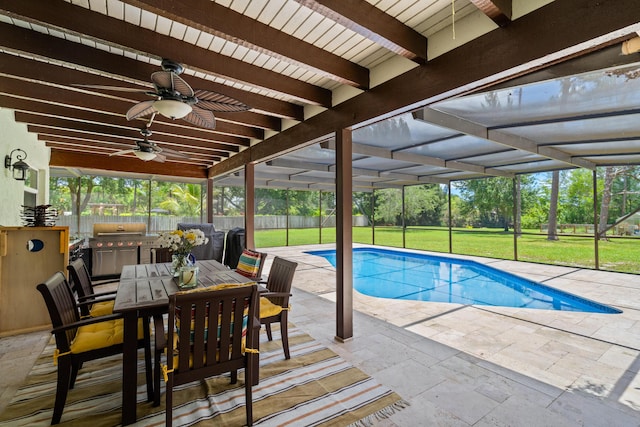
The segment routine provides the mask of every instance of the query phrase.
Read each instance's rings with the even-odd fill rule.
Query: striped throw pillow
[[[257,275],[260,269],[261,255],[260,253],[248,249],[244,249],[240,257],[236,268],[236,272],[250,278],[256,278]]]

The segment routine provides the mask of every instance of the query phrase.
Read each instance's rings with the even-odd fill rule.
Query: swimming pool
[[[353,266],[354,288],[360,293],[374,297],[425,301],[541,309],[603,313],[621,313],[620,310],[481,264],[475,261],[375,248],[354,248],[353,253]],[[336,266],[336,250],[320,250],[305,252],[326,258],[332,265]]]

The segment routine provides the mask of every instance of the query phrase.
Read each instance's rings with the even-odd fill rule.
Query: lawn
[[[518,260],[558,265],[595,268],[594,241],[592,237],[585,237],[562,235],[558,241],[548,241],[545,235],[535,234],[537,230],[524,230],[528,234],[524,234],[517,239]],[[512,233],[494,229],[454,229],[452,233],[452,253],[504,259],[514,259],[514,239]],[[640,273],[640,240],[635,238],[613,238],[598,242],[600,269],[619,272]],[[449,235],[446,228],[431,227],[425,228],[414,227],[406,229],[404,246],[407,248],[449,253]],[[353,241],[357,243],[372,244],[403,248],[402,227],[376,227],[374,235],[370,227],[353,227]],[[288,246],[324,243],[335,243],[335,228],[323,228],[321,232],[317,229],[289,229],[288,234]],[[257,247],[287,246],[287,234],[286,230],[256,230],[255,238]]]

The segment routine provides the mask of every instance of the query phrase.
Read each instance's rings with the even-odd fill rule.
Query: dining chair
[[[260,281],[262,277],[262,271],[268,254],[255,251],[245,248],[240,255],[235,271],[240,274],[252,280]]]
[[[231,372],[231,384],[237,383],[237,371],[244,368],[246,422],[250,427],[253,421],[252,412],[252,385],[255,372],[259,334],[258,305],[258,292],[256,284],[248,285],[225,285],[220,290],[215,287],[178,292],[169,297],[168,330],[165,336],[162,316],[154,316],[155,322],[156,351],[166,348],[166,365],[160,367],[156,366],[156,373],[162,371],[166,385],[166,425],[171,427],[173,415],[173,388],[200,379]],[[155,404],[160,404],[157,392]]]
[[[169,248],[159,247],[160,248],[156,248],[152,249],[153,253],[153,258],[152,258],[154,263],[164,263],[171,262],[172,260],[172,254]]]
[[[94,317],[81,318],[81,314],[75,298],[67,280],[62,272],[57,272],[44,282],[37,285],[37,289],[43,297],[49,313],[55,338],[56,346],[54,353],[54,362],[57,366],[57,377],[56,394],[51,424],[58,424],[61,419],[69,389],[73,389],[78,373],[84,362],[101,358],[121,353],[123,349],[123,321],[120,315],[116,314]],[[148,401],[153,400],[151,355],[149,329],[143,328],[140,320],[138,328],[138,338],[137,347],[145,349],[145,358]]]
[[[266,284],[267,292],[260,293],[260,323],[264,325],[267,333],[268,340],[272,341],[271,323],[279,322],[285,359],[290,359],[288,339],[288,312],[290,309],[289,300],[293,278],[298,264],[280,257],[275,257],[273,262],[266,282],[259,282]]]
[[[78,302],[85,303],[80,305],[81,312],[83,316],[91,316],[95,317],[112,313],[116,291],[112,291],[96,293],[93,286],[102,285],[112,283],[117,283],[120,279],[93,282],[89,273],[87,267],[82,258],[79,258],[70,262],[67,266],[70,282],[73,290],[77,296]]]

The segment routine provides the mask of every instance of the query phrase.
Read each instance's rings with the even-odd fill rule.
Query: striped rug
[[[370,426],[408,405],[397,394],[379,383],[292,325],[289,330],[291,359],[285,361],[277,331],[274,327],[274,342],[267,342],[265,333],[261,333],[260,382],[253,389],[254,426]],[[121,356],[86,363],[79,375],[74,389],[70,391],[60,425],[102,427],[118,426],[121,421]],[[244,374],[240,371],[237,385],[230,385],[228,377],[222,376],[186,385],[174,392],[174,426],[204,425],[231,426],[245,426],[244,389]],[[56,370],[52,363],[53,344],[49,344],[36,362],[25,383],[18,391],[6,409],[0,416],[0,425],[23,426],[49,426],[55,394]],[[138,426],[164,426],[164,395],[160,407],[154,408],[146,401],[146,388],[143,373],[138,378]],[[141,359],[138,372],[144,372],[144,365]]]

